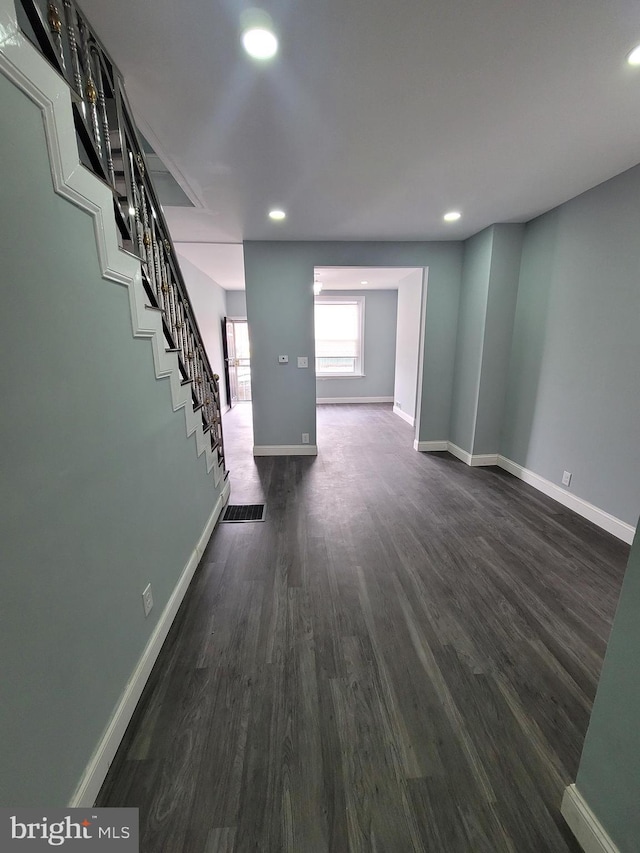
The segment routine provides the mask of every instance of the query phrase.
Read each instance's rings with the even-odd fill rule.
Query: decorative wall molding
[[[382,397],[342,397],[320,398],[315,399],[317,404],[342,404],[387,403],[393,403],[393,397]]]
[[[411,416],[395,405],[393,407],[393,413],[395,414],[405,421],[411,425],[409,426],[415,426],[415,418]]]
[[[229,498],[230,484],[227,480],[195,548],[182,571],[178,582],[156,625],[115,709],[111,719],[97,746],[69,803],[69,807],[89,807],[93,805],[133,714],[149,676],[212,533],[218,518]]]
[[[253,456],[282,456],[297,455],[314,456],[318,454],[318,450],[317,445],[308,445],[283,445],[261,446],[253,446]]]
[[[632,544],[635,533],[635,527],[619,519],[530,470],[502,456],[498,455],[498,465],[513,475],[567,507],[628,544]]]
[[[80,163],[69,87],[22,33],[18,25],[13,0],[0,0],[0,73],[12,82],[41,110],[50,163],[54,191],[92,217],[97,250],[102,278],[128,288],[132,333],[135,338],[147,338],[151,342],[156,379],[169,379],[173,411],[183,410],[187,437],[194,435],[197,454],[205,456],[207,472],[213,472],[215,486],[219,485],[223,475],[223,469],[207,435],[203,432],[201,416],[193,412],[190,387],[182,386],[177,355],[166,352],[160,312],[146,310],[147,299],[142,282],[140,262],[119,247],[111,189]]]
[[[561,807],[561,813],[585,853],[620,853],[619,849],[609,836],[574,784],[565,789]]]

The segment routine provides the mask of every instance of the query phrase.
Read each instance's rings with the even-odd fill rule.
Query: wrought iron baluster
[[[168,280],[169,290],[169,296],[171,320],[171,327],[174,347],[179,348],[178,339],[178,332],[177,325],[178,321],[177,314],[177,307],[175,291],[175,284],[171,275]]]
[[[62,70],[66,74],[66,68],[65,59],[62,36],[62,22],[59,9],[53,2],[48,2],[48,22],[53,39],[59,58]]]
[[[80,96],[83,92],[82,78],[78,48],[75,31],[75,20],[76,14],[73,6],[71,0],[63,0],[63,4],[66,27],[75,89]]]
[[[101,132],[97,109],[98,93],[93,77],[91,54],[89,43],[91,37],[86,23],[82,17],[78,15],[79,32],[83,58],[83,62],[87,79],[85,89],[83,96],[89,105],[89,110],[95,145],[100,156],[104,161],[104,152],[101,137]]]
[[[137,181],[134,179],[132,183],[134,199],[134,213],[139,257],[142,259],[145,257],[144,242],[143,233],[144,235],[144,230],[140,212],[141,208],[140,193],[139,193]],[[132,176],[134,174],[132,168]],[[130,153],[128,156],[131,157]]]
[[[158,287],[154,262],[152,246],[152,239],[144,185],[141,180],[138,187],[142,210],[143,236],[143,246],[144,250],[143,257],[145,257],[147,265],[147,271],[152,288],[157,298],[158,294]],[[141,175],[144,175],[144,164],[142,163]]]
[[[159,307],[164,309],[163,302],[163,297],[162,286],[163,282],[162,273],[160,266],[160,260],[158,244],[158,238],[156,232],[155,222],[152,219],[151,226],[152,249],[156,276],[156,293]]]
[[[163,250],[159,249],[159,266],[161,282],[161,290],[162,302],[161,306],[164,310],[167,324],[171,327],[171,311],[169,295],[168,273]]]
[[[102,132],[107,169],[108,178],[112,186],[116,188],[115,174],[114,167],[111,144],[109,122],[106,105],[103,72],[99,50],[96,45],[92,45],[90,53],[94,61],[94,68],[99,109],[102,126]]]

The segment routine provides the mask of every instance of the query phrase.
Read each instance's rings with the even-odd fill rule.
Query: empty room
[[[465,2],[243,4],[0,0],[0,150],[3,272],[2,591],[0,598],[0,848],[18,850],[30,831],[50,847],[55,826],[73,826],[87,838],[106,819],[126,823],[129,847],[147,853],[347,853],[361,851],[444,853],[637,853],[639,848],[640,546],[636,534],[640,505],[640,169],[637,150],[640,73],[640,13],[635,2]]]

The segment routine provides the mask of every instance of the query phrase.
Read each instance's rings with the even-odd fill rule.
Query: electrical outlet
[[[302,433],[302,443],[305,444],[309,444],[309,442],[310,438],[309,433]]]
[[[298,356],[297,359],[297,367],[300,368],[308,368],[308,357]]]
[[[147,617],[151,611],[153,607],[153,599],[151,586],[150,582],[145,589],[142,594],[145,617]]]
[[[562,480],[562,484],[565,486],[569,486],[571,482],[572,475],[569,471],[564,471],[563,473]]]

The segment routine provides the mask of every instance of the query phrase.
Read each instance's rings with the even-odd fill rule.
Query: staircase
[[[131,299],[134,334],[150,337],[157,331],[154,354],[157,376],[175,375],[172,387],[174,409],[186,406],[187,433],[197,432],[198,453],[206,452],[208,471],[214,470],[216,483],[226,475],[221,417],[219,378],[211,368],[164,216],[148,172],[144,153],[126,94],[122,76],[74,0],[17,0],[18,20],[25,34],[68,84],[80,163],[100,179],[111,191],[118,248],[138,262],[144,300],[132,293]]]

